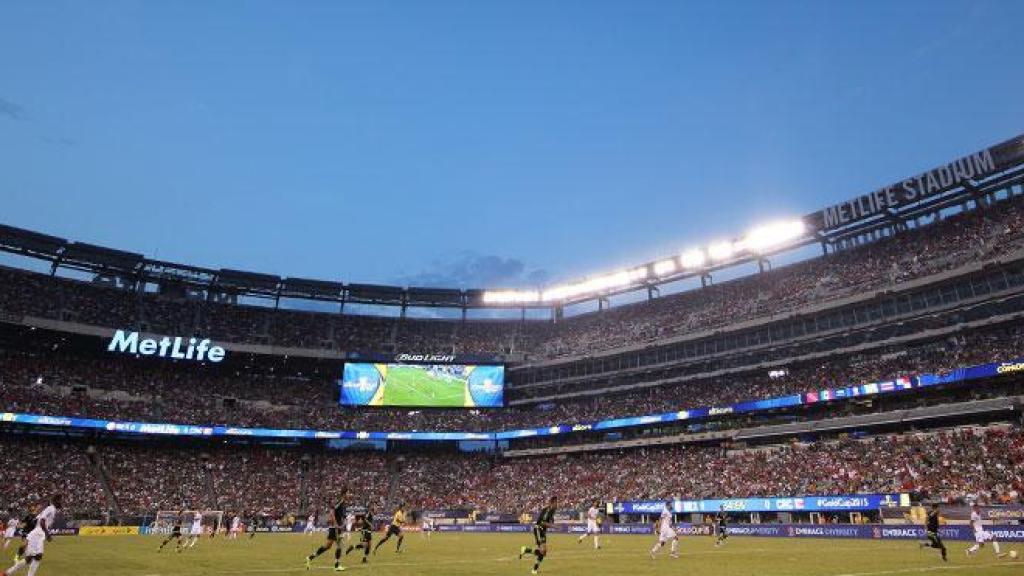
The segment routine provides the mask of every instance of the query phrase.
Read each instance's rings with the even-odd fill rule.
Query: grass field
[[[387,373],[383,402],[386,405],[454,407],[462,407],[464,402],[465,388],[464,382],[457,380],[449,380],[433,377],[424,369],[414,366],[392,366]]]
[[[998,561],[988,547],[972,558],[965,557],[966,543],[950,543],[951,561],[944,564],[933,551],[923,551],[913,542],[761,538],[733,538],[721,549],[714,548],[711,537],[688,537],[681,540],[681,559],[671,559],[663,553],[653,561],[648,555],[651,536],[604,536],[603,549],[595,552],[589,542],[577,544],[574,536],[554,535],[549,542],[550,554],[541,567],[541,574],[582,576],[627,575],[748,576],[888,576],[923,574],[945,574],[971,576],[1024,575],[1024,561]],[[60,537],[49,543],[38,576],[98,576],[305,575],[303,558],[320,544],[324,535],[285,535],[261,534],[250,540],[247,536],[235,541],[203,539],[196,547],[178,555],[170,547],[157,554],[160,536]],[[424,540],[420,534],[408,534],[402,555],[395,554],[392,539],[365,565],[359,564],[355,553],[347,558],[348,573],[405,576],[529,575],[533,561],[516,559],[518,546],[529,543],[530,535],[458,534],[435,534],[432,540]],[[311,574],[325,574],[331,570],[334,553],[328,552],[315,562]]]

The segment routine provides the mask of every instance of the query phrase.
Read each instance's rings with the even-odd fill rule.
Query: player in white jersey
[[[346,542],[351,538],[353,529],[354,529],[356,518],[355,513],[349,512],[345,518],[344,532],[343,537]]]
[[[202,513],[196,511],[193,516],[188,540],[186,546],[190,548],[193,548],[201,535],[203,531],[202,522]]]
[[[303,532],[305,534],[313,534],[316,529],[316,517],[315,513],[310,513],[307,519]]]
[[[991,542],[994,551],[999,559],[1007,555],[1001,552],[999,543],[996,541],[992,532],[985,530],[981,517],[979,505],[975,501],[971,508],[970,524],[974,533],[975,544],[967,550],[967,555],[969,556],[977,552],[987,542]]]
[[[598,503],[595,501],[587,511],[586,516],[586,532],[578,538],[578,543],[582,543],[588,536],[592,536],[595,550],[600,548],[600,528]]]
[[[666,542],[671,541],[670,554],[671,558],[678,558],[678,536],[673,526],[672,501],[667,501],[655,526],[655,530],[658,535],[658,541],[650,551],[651,558],[653,559]]]
[[[8,513],[9,515],[4,532],[4,536],[3,549],[6,550],[13,539],[17,537],[19,522],[17,515],[13,508],[11,508]]]
[[[237,539],[238,535],[241,530],[241,518],[236,514],[232,519],[230,527],[229,539]]]
[[[421,533],[425,538],[430,539],[432,531],[434,533],[434,519],[426,515],[423,515],[421,529]]]
[[[62,506],[62,496],[58,494],[53,497],[50,504],[34,518],[34,526],[26,526],[27,534],[24,554],[16,560],[12,566],[2,573],[2,576],[8,576],[17,572],[22,567],[28,564],[28,576],[34,576],[40,565],[43,555],[45,543],[52,539],[51,532],[57,512]]]

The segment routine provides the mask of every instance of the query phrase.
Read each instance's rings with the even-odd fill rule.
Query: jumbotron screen
[[[355,406],[386,406],[452,408],[495,408],[504,406],[504,365],[365,363],[347,363],[344,367],[339,401],[342,405]]]

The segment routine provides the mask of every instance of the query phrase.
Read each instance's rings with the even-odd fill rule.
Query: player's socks
[[[337,570],[340,565],[340,560],[342,553],[341,547],[339,545],[335,550],[335,569]]]
[[[594,535],[594,548],[596,549],[600,549],[600,543],[599,536]]]
[[[401,548],[404,538],[404,536],[399,536],[396,547],[396,553],[400,553],[401,552]]]
[[[13,574],[18,571],[21,567],[25,565],[26,561],[22,559],[18,559],[12,566],[5,571],[4,575],[9,575]]]
[[[538,571],[540,566],[545,556],[545,555],[539,551],[535,551],[536,561],[533,568],[533,572],[535,575]]]
[[[27,571],[28,576],[35,576],[40,564],[38,560],[30,563],[28,569],[28,573]]]
[[[992,545],[994,550],[997,555],[1001,554],[1000,546],[998,542],[994,541],[993,540]]]

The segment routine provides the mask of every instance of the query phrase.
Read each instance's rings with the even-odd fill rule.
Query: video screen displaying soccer
[[[504,365],[428,364],[370,363],[348,363],[344,367],[339,398],[340,404],[350,406],[386,406],[444,408],[495,408],[504,406]]]

